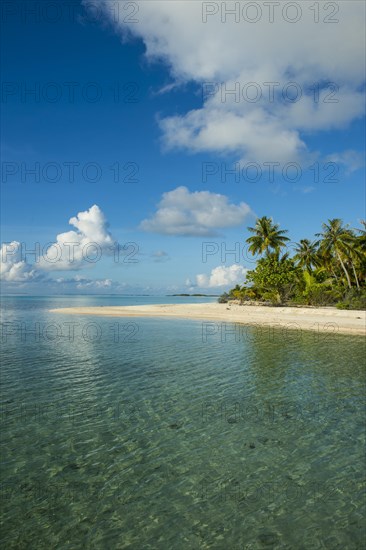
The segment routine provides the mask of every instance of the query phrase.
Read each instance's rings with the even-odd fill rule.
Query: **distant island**
[[[180,293],[182,294],[170,294],[165,296],[186,297],[217,297],[220,295],[214,294],[202,294],[198,293],[194,294]]]

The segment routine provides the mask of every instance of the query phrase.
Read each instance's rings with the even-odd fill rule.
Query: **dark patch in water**
[[[63,471],[75,471],[81,468],[80,467],[78,464],[74,463],[71,463],[69,464],[63,468]]]
[[[277,543],[278,542],[278,538],[276,534],[271,532],[264,532],[260,534],[258,538],[260,542],[266,546],[271,546]]]

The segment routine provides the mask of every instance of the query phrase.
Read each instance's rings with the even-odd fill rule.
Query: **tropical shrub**
[[[366,289],[357,290],[353,289],[345,293],[345,294],[342,300],[337,303],[337,308],[339,309],[362,310],[366,310]]]
[[[218,303],[227,303],[229,299],[229,294],[225,292],[225,293],[222,294],[218,299]]]
[[[280,258],[278,252],[267,256],[259,260],[255,270],[247,272],[247,281],[252,284],[263,299],[268,300],[275,304],[281,304],[290,298],[293,294],[296,287],[297,277],[297,270],[292,259],[288,259],[286,255]]]

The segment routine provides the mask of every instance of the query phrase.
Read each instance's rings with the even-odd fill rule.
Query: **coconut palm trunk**
[[[341,256],[338,250],[336,250],[337,256],[345,273],[349,288],[351,289],[352,287],[349,275],[343,261],[342,260]]]
[[[352,270],[353,268],[353,273],[355,278],[357,289],[360,290],[360,287],[358,279],[356,270],[353,262],[351,260]]]

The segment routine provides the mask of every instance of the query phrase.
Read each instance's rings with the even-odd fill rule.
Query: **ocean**
[[[3,547],[7,549],[184,549],[360,549],[365,547],[365,446],[365,345],[362,337],[275,330],[181,319],[117,318],[49,313],[57,307],[166,303],[211,302],[217,298],[86,296],[7,296],[2,298],[1,487]]]

